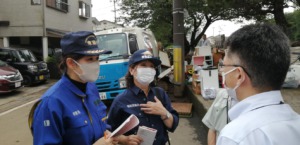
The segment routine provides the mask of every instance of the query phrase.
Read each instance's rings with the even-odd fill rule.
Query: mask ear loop
[[[76,61],[73,59],[72,60],[73,62],[78,65],[80,69],[81,69],[81,65]],[[79,74],[76,70],[75,72],[75,69],[72,70],[78,75],[80,75],[80,72]],[[81,71],[82,71],[83,70],[81,70]]]
[[[239,70],[241,74],[240,73],[241,77],[241,83],[239,84],[242,84],[245,80],[247,74],[247,76],[249,75],[245,72],[244,68],[240,67],[238,67],[238,71]]]
[[[71,58],[66,58],[65,63],[66,67],[65,65],[66,69],[65,67],[65,73],[67,70],[71,70],[74,71],[74,68],[78,66],[76,66],[77,64],[78,63],[74,62],[75,60]]]
[[[248,74],[244,71],[244,69],[240,67],[237,67],[237,69],[241,72],[245,73],[244,74],[240,74],[241,76],[241,80],[239,80],[237,84],[238,84],[234,89],[238,88],[245,80],[245,74]],[[241,71],[241,70],[242,70],[243,71]]]
[[[79,66],[81,66],[78,62],[73,59],[71,60]]]
[[[225,84],[225,76],[230,73],[237,69],[237,67],[234,68],[226,72],[223,72],[221,73],[223,81],[222,79],[222,82],[224,86]]]

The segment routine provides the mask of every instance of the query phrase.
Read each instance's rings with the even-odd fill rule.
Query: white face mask
[[[233,69],[225,73],[226,72],[222,72],[222,78],[223,82],[222,82],[224,86],[225,90],[226,89],[229,96],[230,97],[235,101],[239,101],[237,98],[236,90],[241,84],[242,83],[238,83],[234,88],[228,88],[226,85],[225,80],[225,76],[230,73],[237,69],[238,68],[233,68]]]
[[[99,64],[98,61],[90,63],[80,64],[74,60],[73,60],[80,68],[82,72],[82,74],[79,73],[74,70],[74,71],[82,81],[87,82],[93,82],[97,80],[100,70]]]
[[[154,79],[154,77],[156,73],[156,72],[154,68],[145,67],[147,68],[137,68],[136,80],[141,84],[147,86],[145,85],[149,85]]]

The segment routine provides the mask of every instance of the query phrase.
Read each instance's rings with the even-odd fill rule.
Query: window
[[[113,51],[112,52],[111,54],[104,55],[100,55],[100,56],[99,60],[104,59],[108,57],[112,57],[109,59],[123,59],[123,55],[129,54],[128,53],[128,47],[126,35],[125,33],[117,33],[113,34],[108,34],[98,35],[97,38],[98,47],[101,49]]]
[[[90,5],[86,4],[85,2],[79,1],[79,15],[80,17],[89,18],[90,16]]]
[[[41,0],[31,0],[31,4],[34,5],[40,5],[41,4]]]
[[[68,0],[46,0],[46,5],[49,7],[59,10],[64,12],[68,12]]]

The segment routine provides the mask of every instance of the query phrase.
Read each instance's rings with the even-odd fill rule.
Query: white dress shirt
[[[229,110],[229,116],[232,121],[227,125],[223,128],[217,141],[217,145],[300,145],[300,115],[295,112],[288,104],[282,104],[283,100],[282,96],[280,91],[271,91],[258,94],[247,98],[238,103]]]
[[[210,41],[207,39],[203,40],[205,39],[201,39],[199,42],[199,46],[201,47],[202,46],[211,46]]]

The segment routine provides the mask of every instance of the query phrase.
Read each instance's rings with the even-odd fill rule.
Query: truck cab
[[[95,83],[98,89],[101,100],[111,100],[115,98],[118,94],[123,92],[126,88],[125,76],[128,70],[128,65],[129,57],[136,51],[142,49],[147,49],[151,51],[155,57],[158,57],[158,53],[157,46],[155,38],[153,34],[150,30],[146,30],[141,28],[117,28],[115,29],[106,30],[98,32],[94,32],[97,38],[98,45],[100,49],[109,50],[113,52],[110,54],[104,54],[100,55],[99,59],[100,65],[100,71],[99,76]]]

